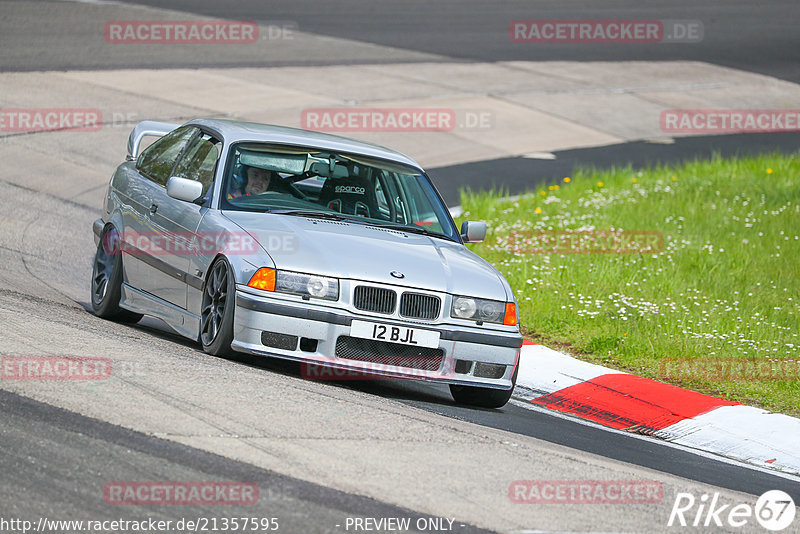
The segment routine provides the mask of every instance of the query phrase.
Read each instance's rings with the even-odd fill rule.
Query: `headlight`
[[[451,311],[451,317],[456,318],[510,325],[516,325],[516,309],[515,304],[511,303],[460,296],[454,296]]]
[[[275,289],[276,291],[332,300],[338,300],[339,292],[339,283],[338,279],[320,276],[284,271],[277,271]]]
[[[474,299],[463,297],[456,297],[453,301],[451,316],[454,317],[469,319],[473,318],[477,310],[477,304]]]
[[[261,268],[254,274],[247,286],[267,291],[275,291],[330,300],[338,300],[339,290],[339,279],[285,271],[278,271],[268,268]]]

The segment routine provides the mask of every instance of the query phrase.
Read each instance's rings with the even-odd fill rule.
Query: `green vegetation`
[[[752,158],[716,159],[642,171],[622,169],[601,172],[586,170],[514,199],[499,193],[462,192],[463,220],[486,220],[490,229],[486,242],[469,247],[495,265],[507,277],[518,298],[523,332],[586,360],[734,400],[792,414],[800,414],[800,232],[800,155],[774,155]],[[749,372],[735,371],[722,375],[710,364],[720,360],[748,365]],[[630,232],[637,245],[625,244],[621,253],[609,236],[619,230]],[[673,360],[689,362],[699,374],[676,376],[669,366]],[[660,237],[653,250],[648,250],[645,230]],[[778,380],[764,375],[788,371],[794,378]],[[555,235],[562,236],[555,254],[552,249]]]

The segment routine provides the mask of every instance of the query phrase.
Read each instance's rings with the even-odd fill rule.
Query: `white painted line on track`
[[[556,155],[550,152],[534,152],[525,154],[521,157],[528,159],[554,160],[557,159]]]

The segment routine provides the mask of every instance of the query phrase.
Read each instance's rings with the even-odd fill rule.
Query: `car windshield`
[[[399,164],[357,155],[331,153],[305,148],[248,143],[235,145],[232,149],[223,186],[221,209],[335,218],[372,225],[385,226],[459,241],[458,234],[446,209],[427,178],[419,170]]]

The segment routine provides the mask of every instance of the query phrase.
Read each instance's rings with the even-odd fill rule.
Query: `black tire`
[[[472,406],[486,408],[500,408],[504,406],[512,396],[517,377],[518,364],[512,376],[512,387],[508,390],[503,390],[474,386],[450,385],[451,394],[457,403]]]
[[[91,284],[91,301],[93,313],[102,318],[121,322],[136,323],[144,316],[124,309],[119,306],[121,298],[121,289],[123,278],[122,258],[119,235],[116,229],[112,227],[103,233],[98,245],[93,264],[93,270]]]
[[[232,270],[228,262],[224,257],[220,257],[213,264],[203,288],[201,311],[200,340],[206,353],[217,356],[227,356],[232,353],[231,344],[233,337],[233,328],[235,305],[235,282]]]

